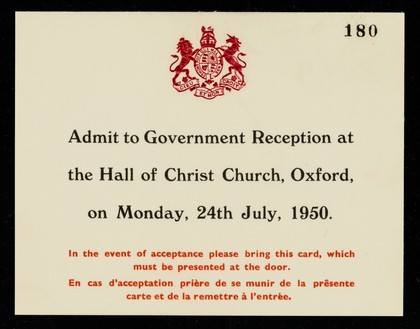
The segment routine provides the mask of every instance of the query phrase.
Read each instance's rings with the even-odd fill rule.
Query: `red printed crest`
[[[246,55],[243,53],[238,53],[241,43],[237,37],[227,34],[228,38],[225,42],[229,45],[218,47],[213,28],[208,28],[202,27],[202,36],[200,40],[200,48],[194,50],[190,41],[183,38],[180,39],[177,46],[177,50],[181,57],[177,55],[172,55],[176,60],[170,65],[170,71],[175,73],[172,79],[173,87],[179,92],[189,90],[194,92],[194,96],[201,97],[208,99],[214,99],[215,97],[224,95],[224,90],[233,91],[231,90],[240,91],[245,85],[245,79],[242,71],[246,67],[246,63],[239,57]],[[201,79],[191,76],[190,71],[192,67]],[[225,73],[219,80],[215,80],[222,72]]]

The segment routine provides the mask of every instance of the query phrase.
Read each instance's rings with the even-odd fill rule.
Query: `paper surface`
[[[245,315],[402,315],[403,273],[403,225],[404,15],[368,13],[89,13],[17,12],[16,23],[16,314]],[[190,41],[193,54],[185,56],[187,71],[171,72],[182,60],[175,62],[180,38]]]

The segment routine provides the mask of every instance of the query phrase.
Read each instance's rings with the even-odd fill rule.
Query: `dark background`
[[[417,97],[420,93],[418,81],[419,41],[419,30],[420,12],[413,6],[417,1],[321,0],[271,0],[240,1],[202,0],[198,1],[106,0],[66,0],[33,0],[24,1],[0,0],[0,91],[1,153],[0,164],[1,172],[0,189],[1,197],[0,238],[0,328],[25,328],[36,329],[89,327],[96,328],[177,328],[181,329],[198,328],[341,328],[420,328],[420,274],[419,270],[420,258],[420,236],[418,212],[419,195],[418,186],[418,155],[414,152],[419,149],[419,127]],[[405,189],[404,240],[404,317],[336,317],[234,316],[54,316],[14,316],[14,132],[14,84],[15,28],[14,15],[15,11],[263,11],[286,12],[405,12],[405,150],[404,181]]]

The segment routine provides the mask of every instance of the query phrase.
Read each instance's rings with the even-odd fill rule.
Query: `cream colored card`
[[[17,12],[16,23],[16,314],[172,315],[403,315],[403,117],[404,14],[398,13],[113,13]]]

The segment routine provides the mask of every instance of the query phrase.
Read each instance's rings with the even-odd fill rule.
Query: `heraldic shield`
[[[219,96],[223,96],[225,90],[230,91],[234,90],[239,91],[246,85],[243,70],[247,65],[240,57],[246,55],[239,51],[241,43],[237,37],[227,34],[228,38],[225,42],[229,45],[218,47],[213,28],[211,27],[206,28],[203,26],[201,30],[202,34],[200,41],[200,48],[194,50],[190,41],[182,37],[179,41],[177,47],[177,51],[180,55],[171,55],[176,59],[170,66],[170,71],[175,73],[172,79],[173,87],[179,92],[183,92],[187,90],[194,92],[194,96],[201,97],[209,100]],[[190,72],[193,68],[198,77],[193,77]],[[217,77],[224,73],[220,78]]]

